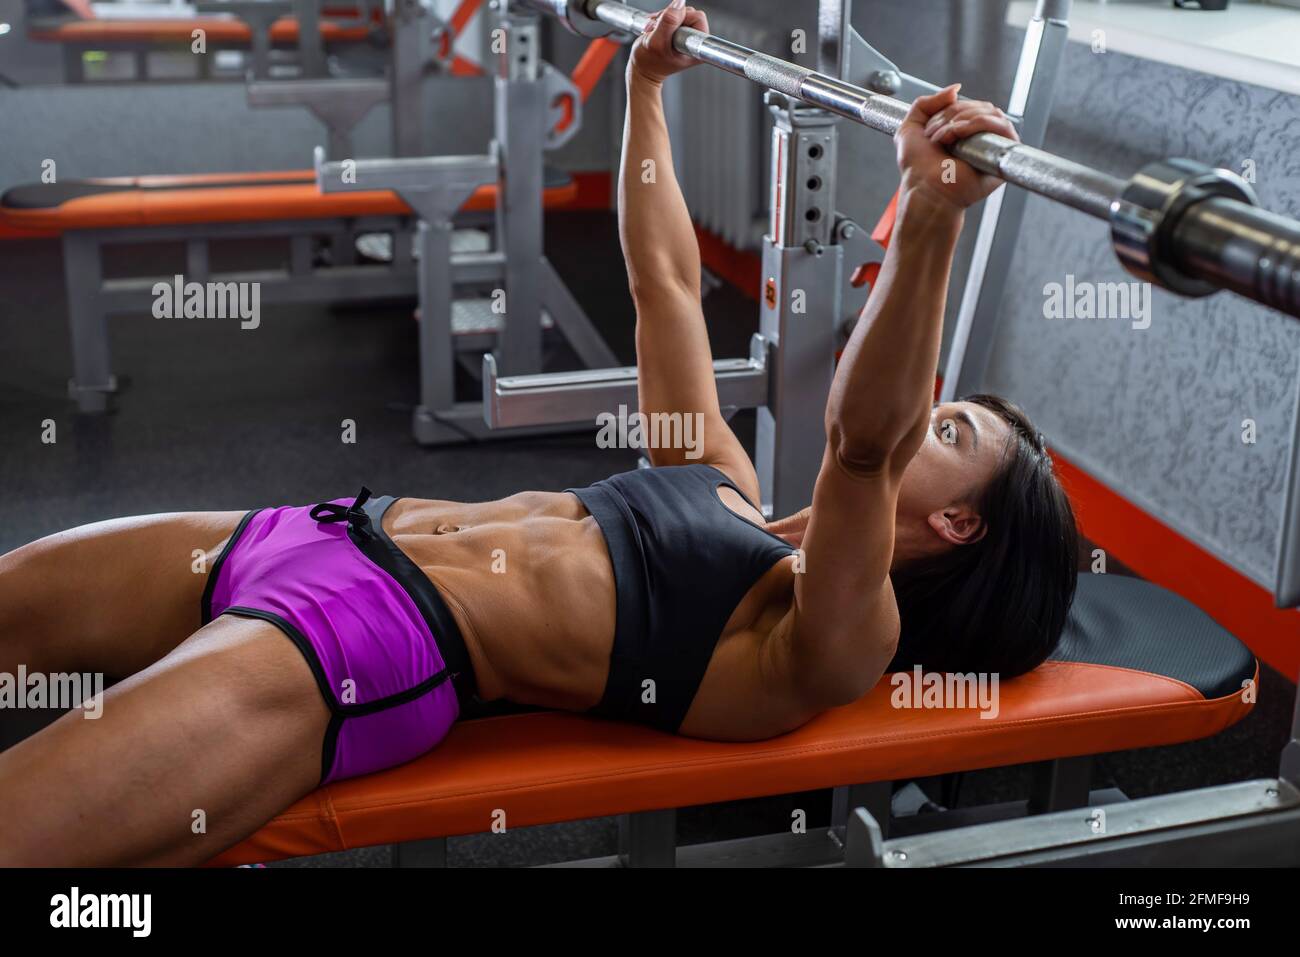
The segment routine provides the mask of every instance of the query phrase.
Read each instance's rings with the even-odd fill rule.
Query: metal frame
[[[415,276],[408,256],[387,265],[321,267],[315,263],[315,237],[341,232],[348,237],[363,232],[400,232],[409,227],[407,217],[366,217],[342,222],[335,220],[304,220],[206,224],[200,236],[188,225],[72,231],[63,234],[62,241],[74,373],[68,390],[82,412],[104,412],[118,383],[111,371],[108,318],[116,313],[149,311],[154,283],[171,277],[154,276],[113,279],[103,278],[102,251],[105,246],[181,240],[186,246],[186,277],[187,281],[260,282],[262,303],[313,301],[317,300],[362,301],[414,294]],[[288,238],[290,253],[288,268],[213,275],[209,266],[209,243],[222,239]],[[493,265],[480,256],[466,256],[459,265],[466,282],[491,275]]]
[[[321,191],[391,189],[399,193],[416,215],[66,231],[63,240],[74,373],[68,389],[82,412],[104,412],[118,385],[111,368],[108,323],[110,314],[149,309],[152,284],[163,277],[103,280],[101,250],[106,245],[166,240],[186,243],[187,281],[259,281],[263,303],[313,300],[362,301],[416,294],[421,302],[420,348],[421,395],[413,426],[417,441],[429,444],[490,437],[479,402],[455,402],[452,393],[456,366],[465,356],[498,347],[521,371],[539,369],[542,331],[558,327],[585,364],[611,366],[614,356],[542,252],[543,150],[563,143],[581,126],[581,99],[571,81],[537,58],[534,16],[514,17],[512,43],[531,34],[531,54],[497,82],[497,140],[490,155],[356,161],[356,182],[346,184],[338,163],[327,164],[319,147],[315,161]],[[364,112],[390,95],[384,80],[304,80],[249,83],[248,96],[257,105],[306,105],[330,127],[332,148],[348,154],[347,133]],[[284,237],[290,241],[290,268],[213,276],[208,267],[210,241],[238,237]],[[495,181],[499,187],[495,225],[498,247],[488,252],[452,252],[453,219],[462,221],[456,210],[476,186]],[[457,288],[489,285],[509,290],[510,317],[487,315],[453,296]],[[394,259],[389,264],[355,264],[355,237],[375,232],[393,234]],[[560,109],[556,98],[568,95],[575,109],[565,134],[552,134]],[[315,237],[329,238],[331,266],[315,263]],[[536,425],[527,432],[571,431],[572,426]],[[396,239],[411,230],[420,263],[413,262],[411,245]]]
[[[1023,143],[989,133],[981,133],[954,144],[953,154],[981,171],[1110,223],[1114,248],[1124,267],[1140,277],[1185,295],[1203,295],[1225,288],[1300,318],[1300,222],[1258,209],[1253,190],[1236,174],[1181,161],[1151,163],[1127,181]],[[895,135],[906,115],[909,104],[693,28],[679,27],[673,37],[674,46],[686,55],[882,133]],[[526,0],[527,5],[559,17],[571,28],[584,35],[641,34],[650,14],[611,0]],[[1063,0],[1038,0],[1038,16],[1064,10]]]
[[[416,234],[419,266],[421,396],[412,418],[415,441],[428,445],[501,437],[506,434],[487,425],[482,401],[456,401],[454,391],[457,350],[453,336],[454,286],[450,240],[455,212],[476,186],[497,182],[496,229],[506,297],[505,317],[495,338],[495,356],[487,352],[489,367],[522,373],[540,370],[543,332],[549,323],[560,331],[584,363],[600,367],[613,365],[614,355],[543,254],[543,151],[568,139],[550,134],[559,118],[558,97],[568,93],[574,110],[570,131],[581,123],[580,98],[570,81],[540,61],[536,14],[513,14],[503,7],[493,13],[506,32],[508,51],[495,82],[494,140],[490,154],[349,161],[348,168],[337,162],[326,162],[320,149],[316,155],[317,185],[324,192],[394,190],[419,216]],[[510,435],[572,431],[573,423],[555,420],[512,427]]]
[[[833,374],[836,349],[861,312],[868,290],[851,286],[853,267],[871,258],[874,248],[867,231],[835,211],[838,115],[849,115],[808,105],[801,98],[773,89],[766,97],[774,118],[770,156],[769,227],[762,244],[763,288],[760,295],[760,333],[767,349],[761,363],[751,355],[751,375],[767,377],[766,398],[753,404],[757,411],[756,463],[765,515],[792,514],[811,500],[825,440],[821,424]],[[550,421],[595,421],[595,416],[623,404],[635,408],[635,369],[606,369],[580,376],[512,376],[489,358],[483,363],[484,414],[489,427]],[[788,66],[850,90],[849,80],[863,75],[879,85],[914,96],[938,87],[903,72],[859,36],[850,26],[850,0],[822,0],[819,6],[819,63],[839,78]],[[1011,108],[1031,141],[1041,141],[1051,106],[1052,90],[1065,42],[1066,25],[1054,19],[1049,42],[1043,42],[1046,17],[1026,37]],[[1020,223],[1021,203],[986,205],[981,233],[1000,255],[979,257],[972,268],[963,311],[993,321]],[[743,359],[714,363],[723,408],[736,408],[734,373]],[[635,25],[645,15],[619,4],[592,3],[583,8],[594,16],[613,9],[610,25]],[[764,82],[780,79],[731,62],[723,68]],[[688,30],[692,54],[699,55],[704,35]],[[769,65],[774,59],[748,50],[745,55]],[[573,20],[582,14],[570,3],[562,12]],[[1044,0],[1054,12],[1061,12],[1056,0]],[[553,4],[532,3],[537,6],[555,13]],[[956,351],[965,353],[965,337]],[[869,100],[881,98],[860,90]]]
[[[389,82],[375,77],[322,80],[313,79],[258,81],[250,80],[246,88],[247,105],[254,108],[292,106],[305,108],[326,126],[328,155],[338,158],[353,157],[352,133],[358,123],[377,105],[390,99]],[[398,114],[394,111],[392,122],[395,141],[400,124]]]
[[[540,865],[546,867],[608,868],[669,867],[828,867],[861,862],[864,821],[884,821],[883,832],[896,831],[900,848],[905,841],[949,840],[951,835],[968,833],[976,822],[1037,822],[1056,819],[1067,808],[1104,809],[1108,815],[1128,805],[1128,798],[1117,789],[1087,790],[1089,756],[1046,762],[1036,766],[1029,799],[923,814],[895,811],[894,782],[886,780],[842,785],[831,789],[830,824],[800,833],[775,833],[754,837],[690,845],[677,845],[676,809],[630,812],[618,816],[618,849],[613,855]],[[447,867],[446,837],[391,845],[394,867]]]

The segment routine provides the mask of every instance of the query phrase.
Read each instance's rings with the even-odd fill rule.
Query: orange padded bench
[[[636,726],[562,712],[518,714],[461,722],[435,751],[396,769],[327,786],[301,800],[212,863],[234,865],[492,830],[493,814],[503,810],[508,828],[1057,759],[1189,741],[1213,735],[1244,717],[1253,705],[1258,664],[1247,648],[1192,605],[1157,586],[1134,579],[1083,574],[1068,629],[1054,658],[1030,674],[1001,685],[996,718],[982,718],[975,710],[895,708],[889,675],[865,699],[828,712],[791,734],[757,743],[733,744],[687,739]]]
[[[389,264],[356,263],[352,249],[356,236],[365,232],[408,233],[415,215],[397,194],[386,190],[321,193],[312,170],[279,171],[77,180],[12,187],[0,197],[0,237],[61,237],[73,364],[70,392],[83,412],[104,412],[118,384],[112,372],[108,317],[116,313],[150,311],[154,278],[113,279],[104,277],[103,246],[154,241],[185,243],[187,277],[201,282],[209,278],[209,245],[212,241],[264,237],[290,241],[289,266],[233,277],[259,282],[262,303],[313,300],[364,302],[417,295],[418,283],[410,256],[394,257]],[[467,255],[453,264],[454,280],[469,283],[499,280],[505,259],[498,254]],[[581,200],[579,184],[567,174],[545,170],[541,202],[545,209],[568,208]],[[496,208],[498,187],[492,182],[473,191],[458,212],[484,218]],[[322,267],[315,245],[322,236],[329,236],[334,254]],[[482,337],[465,337],[466,349]]]
[[[128,20],[106,19],[82,20],[34,25],[26,33],[32,40],[84,46],[151,43],[163,44],[170,43],[190,45],[194,30],[203,30],[209,43],[231,45],[252,43],[252,30],[248,24],[240,20],[210,17],[198,17],[193,19],[171,18]],[[371,29],[365,25],[346,25],[324,20],[319,25],[321,39],[327,43],[366,41]],[[298,41],[299,27],[294,17],[283,17],[271,25],[270,35],[271,42],[278,45],[295,45]]]
[[[325,219],[342,217],[408,215],[412,212],[395,194],[387,191],[321,194],[316,186],[314,173],[311,169],[280,172],[230,173],[93,179],[15,187],[0,196],[0,227],[14,234],[53,236],[69,230],[106,229],[204,223]],[[543,204],[548,210],[571,206],[578,196],[578,184],[567,178],[543,190]],[[497,198],[496,184],[479,187],[461,208],[466,213],[494,210]]]

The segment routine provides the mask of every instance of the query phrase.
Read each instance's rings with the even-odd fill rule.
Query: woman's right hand
[[[699,60],[680,53],[672,46],[672,36],[679,27],[684,26],[709,33],[707,18],[703,11],[685,5],[683,0],[673,0],[662,10],[651,14],[645,30],[632,47],[629,70],[654,83],[661,83],[669,76],[699,64]]]
[[[993,133],[1019,142],[1018,133],[1008,117],[990,102],[958,99],[959,85],[953,85],[932,95],[917,97],[895,137],[904,190],[920,190],[958,209],[964,209],[984,199],[1004,183],[1000,178],[979,171],[950,153],[947,146],[981,132]]]

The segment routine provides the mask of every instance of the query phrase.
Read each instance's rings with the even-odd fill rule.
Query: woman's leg
[[[200,601],[209,572],[224,543],[238,525],[243,512],[195,512],[143,516],[96,523],[46,537],[0,556],[0,671],[12,674],[21,663],[31,672],[100,672],[114,679],[128,676],[159,660],[200,627]]]
[[[0,754],[0,866],[83,865],[192,865],[201,863],[245,837],[318,784],[329,712],[303,655],[275,626],[260,621],[223,616],[196,632],[160,660],[105,692],[100,718],[89,721],[81,710],[73,710],[44,730]]]

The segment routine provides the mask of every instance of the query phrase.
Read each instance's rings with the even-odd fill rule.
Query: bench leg
[[[441,868],[447,866],[447,838],[436,838],[395,844],[391,846],[393,867],[408,868]]]
[[[831,828],[841,842],[845,841],[845,830],[849,817],[855,808],[865,807],[877,822],[883,834],[887,838],[890,818],[893,788],[890,780],[849,786],[841,786],[833,789],[832,800]]]
[[[81,412],[100,413],[107,411],[109,394],[116,390],[116,382],[111,372],[108,336],[108,316],[98,301],[102,283],[99,245],[96,239],[74,231],[65,233],[63,241],[64,267],[74,374],[69,386],[70,394]]]
[[[1089,806],[1090,784],[1092,757],[1085,755],[1037,763],[1033,767],[1033,782],[1027,812],[1031,815]]]
[[[676,867],[676,810],[669,809],[622,815],[619,819],[619,857],[624,867]]]
[[[417,442],[433,444],[447,432],[451,441],[456,439],[454,431],[439,419],[440,414],[450,411],[455,403],[455,345],[452,334],[453,284],[450,259],[452,227],[449,221],[428,222],[421,220],[417,226],[416,241],[420,247],[418,276],[420,315],[418,337],[420,400],[413,416],[413,429]]]

